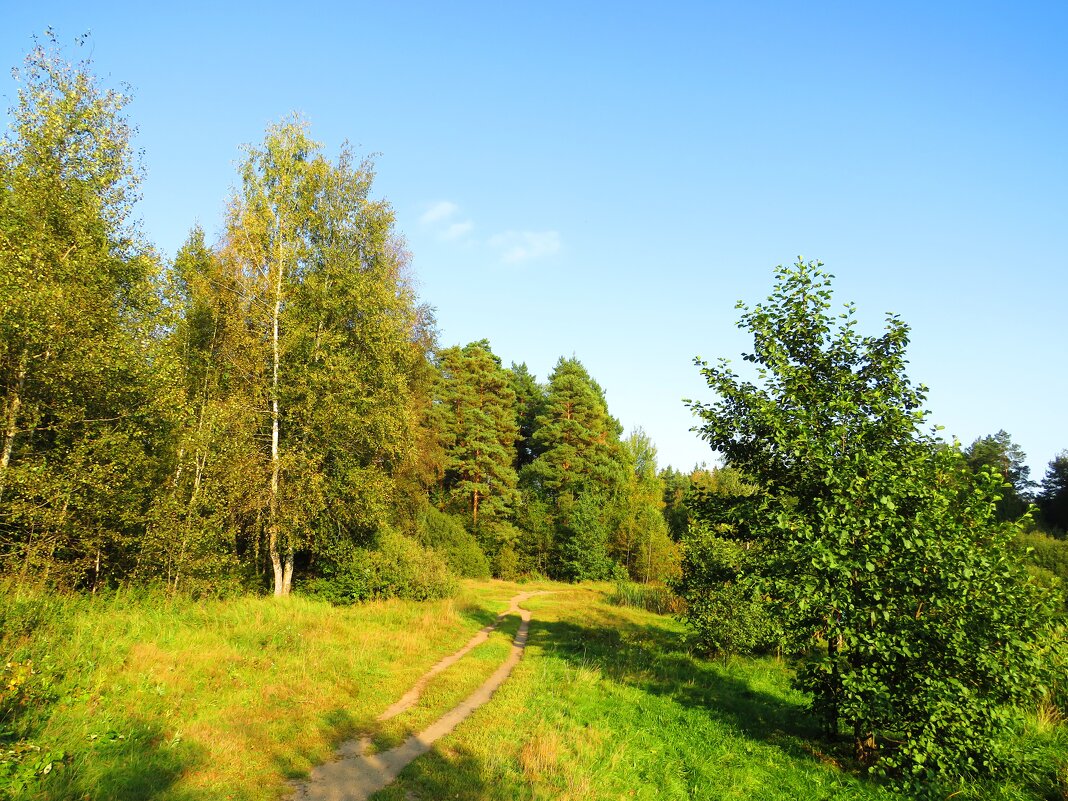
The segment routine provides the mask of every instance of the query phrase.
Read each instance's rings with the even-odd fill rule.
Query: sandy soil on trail
[[[518,607],[523,601],[542,592],[523,592],[512,598],[508,609],[499,615],[494,623],[482,629],[462,648],[438,662],[401,698],[378,716],[377,721],[386,721],[411,708],[417,701],[431,679],[457,662],[478,645],[487,640],[490,634],[510,614],[520,614],[521,623],[507,658],[489,678],[471,695],[424,730],[410,737],[397,748],[374,754],[366,754],[371,742],[365,737],[342,743],[337,752],[338,760],[313,769],[308,781],[297,784],[292,801],[361,801],[391,783],[405,766],[419,756],[427,752],[436,740],[449,733],[472,712],[489,700],[495,690],[506,680],[521,657],[526,644],[531,613]]]

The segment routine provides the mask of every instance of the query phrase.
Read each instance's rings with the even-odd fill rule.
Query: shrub
[[[493,562],[493,573],[495,578],[508,581],[515,581],[519,576],[519,564],[518,557],[514,548],[510,545],[506,545],[496,555]]]
[[[708,654],[729,653],[754,653],[768,650],[779,644],[776,627],[760,595],[743,574],[745,563],[755,555],[739,543],[717,537],[706,525],[693,521],[683,545],[683,578],[673,584],[674,590],[686,603],[680,617],[690,628],[689,640],[700,650]]]
[[[557,568],[559,575],[554,577],[572,581],[593,581],[627,579],[626,570],[612,559],[608,550],[608,531],[602,519],[601,500],[595,496],[587,494],[582,496],[574,503],[567,520],[560,528],[560,556]]]
[[[424,548],[412,539],[388,530],[378,538],[378,549],[370,553],[371,579],[371,596],[378,598],[396,597],[411,600],[425,600],[448,597],[457,591],[456,579],[441,556]]]
[[[457,588],[455,577],[439,554],[425,548],[412,539],[392,531],[385,531],[379,534],[375,549],[354,548],[347,557],[326,567],[322,576],[305,583],[304,593],[337,604],[349,604],[370,599],[398,598],[417,601],[448,597],[454,594]]]
[[[420,542],[441,556],[452,571],[457,575],[463,577],[483,579],[490,577],[490,568],[489,561],[475,537],[468,531],[458,519],[433,507],[428,507],[420,517],[418,534]]]

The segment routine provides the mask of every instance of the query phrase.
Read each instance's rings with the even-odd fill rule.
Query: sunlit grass
[[[457,599],[419,604],[394,600],[341,609],[298,597],[280,600],[251,598],[202,603],[133,594],[101,599],[34,596],[15,612],[4,595],[4,659],[30,659],[52,685],[53,701],[29,712],[25,722],[34,742],[66,756],[43,781],[15,798],[185,801],[278,799],[289,797],[290,781],[330,758],[340,741],[368,734],[376,748],[388,748],[423,729],[473,692],[505,659],[520,621],[514,614],[464,659],[431,680],[415,706],[386,723],[375,720],[431,667],[496,618],[518,591],[542,588],[553,591],[523,602],[534,613],[526,655],[492,699],[405,770],[397,784],[376,796],[391,801],[456,799],[835,799],[839,801],[907,798],[857,772],[844,746],[825,744],[805,710],[806,699],[790,687],[790,666],[774,659],[703,660],[686,651],[681,625],[670,617],[605,602],[614,586],[519,585],[501,582],[467,582]],[[1015,779],[999,784],[950,787],[957,800],[1032,801],[1063,798],[1068,786],[1068,732],[1056,713],[1035,715],[1019,747],[1023,768]]]
[[[44,798],[155,799],[276,799],[288,792],[287,779],[305,775],[311,766],[329,759],[338,743],[360,732],[376,731],[375,716],[407,690],[433,663],[460,647],[472,634],[503,611],[518,585],[496,582],[468,584],[458,598],[420,604],[390,600],[341,609],[304,598],[244,598],[221,602],[195,603],[143,594],[102,599],[35,597],[41,624],[27,636],[7,638],[5,658],[31,658],[54,685],[55,702],[41,711],[32,741],[67,755],[41,784]],[[411,725],[420,725],[422,712],[451,702],[448,688],[455,682],[455,693],[465,692],[464,680],[477,680],[460,672],[429,686],[426,700],[413,714]],[[484,660],[475,652],[468,668]],[[481,647],[501,648],[495,639]],[[22,797],[40,797],[29,790]]]
[[[843,747],[825,744],[805,710],[806,699],[790,687],[790,667],[775,659],[702,660],[685,651],[679,624],[668,617],[603,602],[612,587],[572,588],[539,599],[525,658],[496,696],[429,754],[410,765],[397,782],[374,797],[378,801],[417,799],[650,799],[854,799],[858,801],[909,798],[859,774]],[[977,785],[950,788],[956,799],[1056,799],[1054,778],[1026,775],[1003,786]],[[1056,767],[1056,760],[1047,753],[1037,763]]]

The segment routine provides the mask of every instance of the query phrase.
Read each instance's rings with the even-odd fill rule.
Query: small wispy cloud
[[[460,219],[460,206],[450,201],[442,200],[431,204],[419,219],[420,223],[435,232],[438,239],[445,241],[455,241],[463,239],[473,230],[475,224],[469,219]]]
[[[447,220],[458,212],[459,208],[456,204],[449,201],[439,201],[434,203],[423,213],[419,219],[420,223],[429,225]]]
[[[452,223],[440,234],[441,238],[447,240],[455,240],[461,238],[472,231],[474,226],[472,221],[466,219],[465,221]]]
[[[512,230],[495,235],[489,239],[488,243],[490,247],[499,251],[501,260],[508,264],[517,264],[552,255],[560,250],[561,242],[559,233],[555,230],[543,231],[516,231]]]

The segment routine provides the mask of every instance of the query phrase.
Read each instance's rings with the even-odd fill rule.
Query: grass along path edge
[[[508,677],[521,658],[526,645],[532,612],[518,606],[532,596],[544,594],[544,591],[527,591],[513,597],[508,608],[497,617],[496,621],[480,630],[462,648],[435,664],[396,702],[381,713],[375,720],[386,721],[412,708],[432,678],[452,666],[488,638],[508,615],[519,613],[521,621],[507,658],[477,690],[422,731],[409,737],[400,745],[384,752],[369,754],[370,740],[365,736],[347,741],[337,749],[338,760],[313,768],[308,781],[296,783],[293,801],[361,801],[390,784],[410,762],[429,751],[434,742],[452,731],[473,712],[487,702]]]

